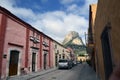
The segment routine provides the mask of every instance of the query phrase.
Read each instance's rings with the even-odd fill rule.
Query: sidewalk
[[[80,77],[79,79],[82,80],[100,80],[97,76],[95,71],[85,62],[86,63],[81,64],[83,65],[81,70]]]
[[[45,70],[38,72],[28,73],[30,74],[17,76],[7,78],[6,80],[29,80],[35,77],[40,76],[53,71],[57,70],[57,68],[53,68],[51,69]]]

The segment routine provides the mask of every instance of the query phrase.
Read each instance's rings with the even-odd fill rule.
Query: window
[[[63,51],[64,53],[64,48]]]
[[[55,43],[55,49],[57,49],[57,45]]]
[[[59,59],[61,59],[61,54],[59,54]]]
[[[65,54],[63,54],[62,58],[65,59]]]

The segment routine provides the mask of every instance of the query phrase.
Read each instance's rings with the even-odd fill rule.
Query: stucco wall
[[[104,28],[105,28],[106,25],[110,23],[110,27],[111,27],[110,31],[110,35],[111,39],[110,38],[111,48],[112,46],[111,50],[112,52],[111,56],[112,54],[113,65],[117,65],[119,63],[120,59],[119,56],[120,56],[119,52],[120,54],[120,44],[119,46],[120,36],[119,34],[120,30],[119,32],[120,28],[120,9],[119,11],[120,5],[119,6],[120,0],[111,0],[113,1],[105,0],[99,0],[98,2],[98,6],[97,11],[95,25],[95,31],[96,47],[96,53],[98,57],[98,64],[99,64],[98,66],[99,70],[98,68],[98,73],[99,73],[102,80],[104,80],[105,79],[103,59],[102,51],[101,38],[100,38]]]
[[[0,26],[1,24],[2,14],[0,12]]]
[[[25,51],[26,37],[26,28],[19,24],[9,18],[7,18],[7,23],[6,27],[7,25],[6,30],[5,37],[4,50],[4,54],[7,54],[7,58],[5,59],[3,59],[2,69],[3,71],[2,72],[3,74],[1,75],[5,75],[3,76],[8,75],[5,73],[9,71],[5,71],[8,70],[9,65],[7,64],[9,64],[10,50],[13,50],[18,49],[22,52],[20,53],[21,57],[21,61],[20,65],[22,65],[20,67],[24,66],[24,63],[25,59],[24,61],[25,57],[25,53],[24,55]],[[12,45],[7,44],[9,43],[16,44],[24,47],[22,47],[22,48],[18,46]]]
[[[6,15],[2,17],[4,18],[3,23],[2,30],[6,29],[5,31],[1,32],[2,37],[0,38],[3,38],[1,42],[4,42],[2,46],[4,45],[3,49],[1,47],[1,52],[0,54],[2,58],[2,75],[0,73],[0,77],[4,78],[4,79],[9,76],[9,68],[10,56],[10,52],[11,50],[15,50],[19,52],[19,56],[18,67],[17,75],[19,75],[23,72],[21,72],[21,68],[25,69],[26,71],[26,68],[31,70],[29,71],[32,72],[32,53],[34,53],[33,49],[37,49],[39,51],[35,51],[36,55],[36,67],[35,71],[41,71],[39,70],[43,69],[44,62],[44,58],[43,57],[44,53],[43,49],[46,49],[44,50],[48,51],[47,58],[47,67],[48,69],[53,67],[54,65],[55,67],[55,54],[53,40],[48,36],[43,33],[40,32],[34,28],[33,28],[28,24],[21,20],[11,13],[5,9],[1,8],[0,11],[2,11],[2,14]],[[36,44],[36,43],[30,40],[30,36],[33,36],[33,31],[34,33],[34,37],[37,37],[37,34],[40,41],[41,42]],[[56,50],[59,50],[59,53],[62,54],[63,52],[64,47],[57,43],[58,47]],[[43,44],[44,39],[48,45],[46,48]],[[1,13],[0,15],[0,23],[1,21]],[[5,41],[4,38],[4,32],[5,34]],[[6,20],[6,16],[7,18],[7,23]],[[2,55],[2,50],[3,50],[3,54]],[[43,38],[46,37],[46,39]],[[16,76],[16,73],[15,74]]]
[[[97,4],[92,4],[91,7],[91,13],[92,11],[91,20],[91,24],[93,25],[91,25],[93,33],[94,34],[94,26],[96,14]],[[93,36],[94,36],[95,35],[93,35]]]

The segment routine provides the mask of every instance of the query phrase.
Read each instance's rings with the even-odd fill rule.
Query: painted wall
[[[2,15],[0,12],[0,24],[1,26]]]
[[[8,71],[9,66],[10,54],[10,50],[19,50],[21,52],[19,56],[20,56],[20,60],[21,60],[19,64],[20,64],[19,69],[18,70],[20,75],[20,67],[23,67],[24,65],[25,53],[24,55],[25,51],[25,47],[26,41],[25,36],[26,38],[25,34],[26,36],[26,28],[21,25],[18,23],[17,23],[9,18],[7,18],[7,23],[6,27],[7,25],[6,30],[5,37],[4,50],[4,54],[2,55],[5,55],[6,53],[7,57],[8,58],[3,59],[2,70],[3,70],[2,73],[2,77],[6,76],[7,74],[8,76],[9,69]],[[19,47],[19,45],[22,46],[24,47]],[[16,45],[11,45],[14,44]]]
[[[51,54],[50,57],[50,67],[53,68],[54,66],[54,58],[55,60],[54,53],[54,48],[53,41],[51,39],[50,46],[50,51],[51,49],[50,54]]]
[[[28,55],[29,53],[28,58],[29,61],[28,64],[29,62],[28,67],[31,73],[32,71],[32,57],[34,52],[36,54],[35,67],[35,71],[40,71],[41,68],[40,67],[41,63],[40,65],[41,57],[40,59],[41,54],[40,50],[41,46],[40,48],[40,43],[35,43],[34,41],[30,40],[30,36],[31,37],[38,39],[40,42],[40,36],[41,34],[36,31],[32,29],[30,29],[29,38],[29,46],[28,50],[29,48],[28,52],[29,50]]]
[[[97,8],[97,4],[91,4],[89,7],[89,22],[88,35],[88,43],[87,48],[88,46],[87,51],[88,55],[89,53],[90,59],[90,63],[94,70],[96,70],[96,67],[95,62],[96,64],[95,55],[95,40],[94,35],[95,37],[94,28],[96,26],[94,26],[96,15]]]
[[[64,47],[59,44],[60,43],[53,43],[57,41],[55,41],[48,36],[33,28],[28,24],[24,22],[18,18],[14,15],[10,13],[7,10],[0,7],[0,13],[2,9],[3,10],[2,14],[4,14],[7,16],[3,16],[7,19],[5,25],[6,26],[5,31],[5,37],[1,31],[0,34],[1,35],[2,35],[4,39],[1,43],[3,42],[3,53],[4,54],[0,53],[2,62],[2,68],[0,69],[2,73],[1,75],[0,75],[2,79],[4,79],[9,76],[9,72],[10,54],[11,50],[14,50],[19,51],[18,67],[17,71],[18,69],[17,75],[23,74],[22,73],[21,69],[23,68],[25,72],[25,74],[33,72],[32,69],[32,59],[33,53],[36,53],[35,68],[35,72],[38,71],[40,71],[44,69],[44,50],[49,52],[48,53],[46,59],[47,63],[46,64],[46,69],[49,69],[55,67],[55,55],[56,51],[54,51],[55,47],[55,45],[53,44],[57,44],[58,46],[56,50],[58,50],[62,57]],[[35,38],[39,39],[40,42],[36,43],[35,44],[34,40],[31,40],[31,36]],[[43,42],[46,42],[48,46],[43,45]],[[1,13],[0,15],[0,23],[1,25],[2,20],[1,22]],[[0,25],[0,30],[1,28],[2,27],[3,29],[3,26]],[[2,51],[1,48],[0,51]],[[0,39],[1,41],[1,37]],[[59,56],[58,57],[59,59]]]
[[[99,0],[98,2],[98,6],[97,11],[95,25],[95,32],[96,48],[96,56],[97,60],[98,60],[96,64],[98,67],[97,71],[99,75],[102,80],[105,80],[105,72],[103,56],[102,48],[101,39],[101,35],[103,31],[106,26],[110,26],[111,27],[110,32],[110,36],[111,52],[112,52],[111,54],[112,58],[113,70],[114,68],[114,67],[120,63],[119,60],[120,62],[120,57],[119,59],[120,53],[119,55],[120,51],[120,44],[119,46],[120,36],[119,34],[120,30],[119,32],[120,28],[120,9],[119,11],[120,5],[119,6],[120,1],[118,0],[111,0],[113,1],[105,0]]]

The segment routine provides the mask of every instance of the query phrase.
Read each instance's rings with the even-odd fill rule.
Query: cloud
[[[39,29],[41,25],[42,27],[41,26],[43,33],[44,31],[47,35],[51,34],[49,35],[53,37],[53,35],[55,39],[57,37],[55,36],[62,38],[70,31],[74,31],[73,30],[77,31],[81,34],[83,34],[87,28],[88,22],[84,17],[81,17],[77,15],[71,14],[66,14],[65,12],[61,11],[56,11],[52,12],[47,12],[43,14],[39,15],[38,19],[32,23],[32,25],[38,27]],[[73,21],[74,19],[74,23]]]
[[[7,9],[12,13],[24,19],[24,18],[33,19],[35,19],[33,18],[37,15],[30,9],[26,8],[21,8],[16,6],[16,4],[14,0],[1,0],[0,5],[1,6],[5,7]]]
[[[84,18],[84,17],[72,14],[67,14],[66,12],[60,11],[55,11],[53,12],[47,12],[43,14],[39,15],[39,17],[36,21],[32,23],[33,25],[34,27],[34,25],[40,28],[41,25],[42,27],[42,31],[46,33],[46,34],[50,36],[56,40],[59,39],[58,41],[64,40],[62,39],[65,37],[65,33],[66,34],[70,31],[75,31],[79,32],[80,36],[82,36],[87,29],[88,22],[89,21]]]
[[[92,4],[96,4],[98,0],[85,0],[85,4],[80,8],[79,9],[83,11],[80,11],[84,14],[86,14],[87,11],[87,15],[89,10],[89,5]]]
[[[0,0],[0,5],[10,9],[13,5],[14,7],[15,1],[14,0]]]
[[[65,5],[68,4],[72,3],[76,0],[60,0],[60,3]]]
[[[1,5],[10,11],[14,14],[18,16],[30,24],[37,29],[43,32],[57,41],[62,42],[62,41],[67,33],[70,31],[77,31],[80,35],[81,36],[82,36],[83,41],[84,39],[84,32],[87,32],[88,24],[88,19],[86,19],[86,14],[87,16],[88,14],[88,8],[89,4],[94,2],[97,0],[85,0],[85,4],[82,7],[76,4],[71,4],[69,3],[71,3],[76,0],[63,0],[60,1],[64,4],[69,4],[71,5],[69,5],[67,6],[65,11],[59,10],[46,12],[44,13],[39,13],[39,14],[32,11],[34,10],[27,8],[25,8],[17,7],[15,1],[16,0],[2,0],[0,1],[0,5]],[[77,0],[75,1],[79,1]],[[83,16],[84,14],[85,16]]]
[[[41,0],[42,3],[44,3],[48,2],[48,0]]]
[[[80,5],[79,5],[75,3],[70,4],[72,5],[66,5],[66,9],[68,13],[71,13],[79,15],[86,17],[88,17],[89,11],[89,5],[94,3],[95,4],[96,4],[98,0],[84,0],[84,4]],[[77,0],[77,3],[81,3],[80,2],[80,0]]]

